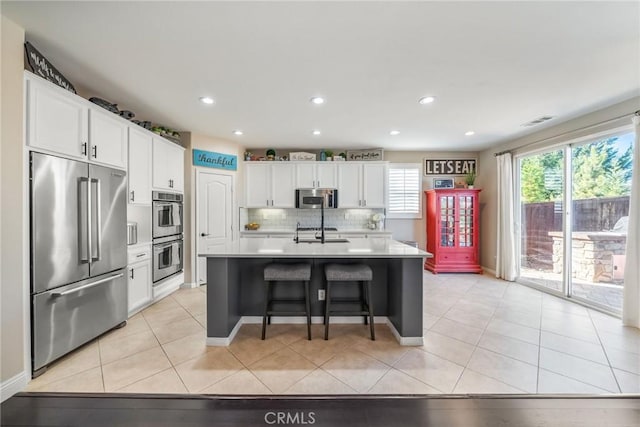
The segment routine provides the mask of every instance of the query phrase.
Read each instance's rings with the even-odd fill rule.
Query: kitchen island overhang
[[[263,268],[271,262],[285,263],[308,262],[312,266],[311,287],[311,310],[314,323],[323,323],[324,301],[318,301],[318,290],[325,288],[324,263],[365,263],[373,269],[373,305],[377,323],[382,322],[387,323],[401,345],[423,345],[423,259],[433,255],[397,241],[384,238],[355,238],[347,242],[315,243],[297,243],[284,238],[240,239],[229,244],[211,247],[198,256],[207,258],[207,344],[213,346],[225,346],[230,344],[242,324],[261,322],[265,292]],[[339,286],[335,297],[352,296],[357,287],[349,286]],[[284,297],[298,296],[302,290],[288,285]],[[292,323],[297,323],[295,319],[287,318]]]

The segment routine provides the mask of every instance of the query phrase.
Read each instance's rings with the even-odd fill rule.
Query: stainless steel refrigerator
[[[34,374],[38,376],[48,364],[81,345],[125,321],[127,317],[127,281],[125,270],[127,261],[126,234],[126,175],[124,171],[32,152],[30,156],[31,233],[32,357]]]

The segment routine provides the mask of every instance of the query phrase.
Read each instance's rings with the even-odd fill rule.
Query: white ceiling
[[[1,2],[2,13],[26,29],[27,37],[73,84],[137,113],[137,118],[150,120],[179,129],[237,141],[248,147],[347,148],[382,147],[389,150],[477,150],[640,95],[640,3],[630,2],[280,2]],[[526,128],[521,125],[546,114],[555,118],[538,127]],[[422,106],[416,101],[427,94],[438,97],[433,104]],[[313,106],[308,99],[319,94],[327,99],[326,105]],[[197,98],[210,94],[217,103],[206,107]],[[244,136],[232,136],[233,129],[244,130]],[[399,136],[389,136],[391,129],[401,130]],[[312,136],[312,129],[322,130],[322,136]],[[463,135],[468,129],[477,132],[471,137]]]

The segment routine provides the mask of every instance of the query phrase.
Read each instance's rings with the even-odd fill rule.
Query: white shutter
[[[417,218],[421,217],[421,207],[420,198],[421,187],[420,164],[392,164],[389,168],[388,181],[389,179],[389,190],[388,217],[393,218]]]

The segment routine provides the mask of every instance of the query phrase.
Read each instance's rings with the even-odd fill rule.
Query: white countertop
[[[348,234],[387,235],[387,236],[392,235],[392,231],[381,230],[359,229],[342,229],[338,230],[325,230],[325,234]],[[264,229],[262,228],[258,230],[241,230],[241,235],[258,235],[263,234],[267,235],[284,234],[295,234],[295,229]],[[300,233],[309,233],[320,232],[318,231],[312,231],[308,230],[306,231],[301,231]]]
[[[288,239],[262,239],[242,238],[230,244],[208,248],[199,256],[204,257],[231,258],[364,258],[419,258],[432,257],[433,255],[414,247],[386,238],[371,238],[351,238],[348,243],[296,243]]]

